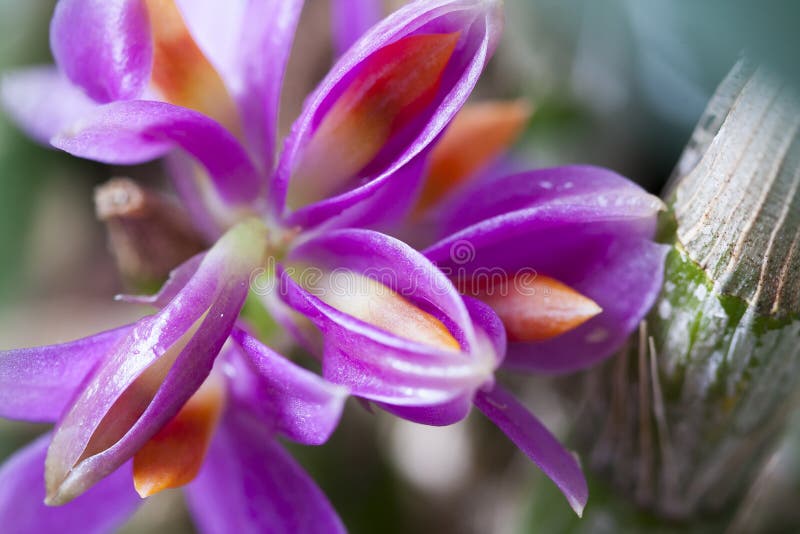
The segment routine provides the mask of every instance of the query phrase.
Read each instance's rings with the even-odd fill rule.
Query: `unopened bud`
[[[124,282],[129,289],[138,290],[152,289],[165,279],[173,268],[205,248],[203,239],[194,229],[187,213],[172,199],[160,193],[149,190],[126,178],[114,178],[95,189],[95,205],[97,217],[106,224],[109,236],[109,245]]]

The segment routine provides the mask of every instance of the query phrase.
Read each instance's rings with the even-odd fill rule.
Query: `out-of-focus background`
[[[770,64],[791,83],[799,82],[800,3],[788,1],[749,2],[742,0],[506,0],[507,26],[501,45],[473,98],[527,98],[537,110],[514,154],[534,167],[577,162],[607,165],[657,193],[665,182],[711,94],[743,50]],[[446,429],[428,428],[365,412],[354,402],[328,447],[292,449],[319,481],[352,532],[575,532],[569,509],[550,484],[494,429],[478,417]],[[112,176],[127,175],[168,190],[158,163],[122,170],[79,160],[30,142],[4,115],[0,115],[0,349],[64,341],[127,322],[143,311],[111,300],[121,288],[113,261],[107,251],[105,231],[93,212],[93,188]],[[331,64],[327,0],[308,0],[285,87],[281,124],[288,129],[305,95]],[[0,72],[24,65],[50,62],[48,26],[54,0],[0,0]],[[192,532],[177,491],[154,498],[125,528],[125,532]],[[565,430],[571,414],[564,413],[543,378],[520,383],[528,402],[553,430]],[[785,491],[775,493],[775,503],[800,493],[799,432],[785,446],[776,466],[785,478]],[[0,421],[0,459],[32,438],[42,427]],[[587,513],[607,496],[594,492]],[[604,532],[602,517],[591,520],[594,532]],[[387,12],[403,2],[386,2]]]

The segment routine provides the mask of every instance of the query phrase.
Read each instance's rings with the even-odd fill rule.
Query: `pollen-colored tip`
[[[458,113],[432,152],[430,168],[417,208],[418,213],[430,208],[449,193],[475,175],[503,154],[521,135],[533,112],[533,107],[529,102],[522,100],[513,101],[490,101],[468,104]]]
[[[228,127],[233,133],[240,129],[238,112],[221,76],[213,67],[191,35],[175,0],[145,0],[150,19],[153,36],[154,53],[152,73],[152,86],[159,91],[168,102],[202,112]]]
[[[602,308],[593,300],[564,284],[550,277],[539,275],[519,275],[499,283],[495,283],[490,287],[480,288],[473,294],[491,306],[504,323],[510,341],[534,342],[548,340],[575,329],[602,312]]]
[[[199,472],[212,436],[220,416],[224,395],[224,388],[219,377],[213,373],[203,385],[189,400],[175,417],[141,448],[134,457],[133,475],[134,487],[143,499],[167,489],[179,487],[192,481]]]

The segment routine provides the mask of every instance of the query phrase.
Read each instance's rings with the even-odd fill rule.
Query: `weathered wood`
[[[641,506],[663,517],[684,520],[724,513],[745,495],[784,427],[800,386],[800,101],[794,91],[764,70],[742,62],[731,73],[710,103],[675,172],[666,197],[670,210],[661,231],[675,246],[668,259],[664,288],[640,335],[624,353],[586,375],[584,410],[575,429],[586,466]]]

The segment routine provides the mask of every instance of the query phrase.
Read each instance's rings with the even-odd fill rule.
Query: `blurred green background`
[[[497,54],[476,91],[476,99],[527,97],[537,110],[514,154],[532,166],[582,162],[609,166],[657,192],[668,177],[710,95],[743,50],[774,66],[791,84],[799,81],[800,2],[724,0],[506,0],[507,29]],[[601,503],[610,498],[601,486],[594,489],[585,521],[578,523],[552,485],[493,428],[478,417],[447,429],[431,429],[400,422],[382,414],[369,415],[353,402],[331,443],[323,448],[293,448],[330,497],[352,532],[619,532]],[[73,339],[133,319],[140,311],[110,301],[121,287],[106,247],[104,228],[94,218],[92,194],[94,186],[121,173],[160,187],[168,187],[157,164],[119,170],[75,159],[31,142],[0,114],[0,349]],[[0,0],[0,72],[24,65],[49,62],[48,26],[53,0]],[[327,28],[327,0],[308,0],[285,88],[282,124],[286,129],[309,88],[322,76],[332,60]],[[125,532],[191,532],[191,525],[174,492],[150,501]],[[553,430],[567,430],[570,417],[555,401],[547,380],[534,379],[520,383],[528,402]],[[782,503],[798,494],[800,432],[794,434],[776,461],[784,483],[771,502]],[[4,457],[43,429],[0,421],[0,457]],[[797,520],[797,510],[786,504],[768,519],[782,528]],[[630,532],[651,531],[646,518],[631,519]],[[402,2],[387,2],[387,10]]]

